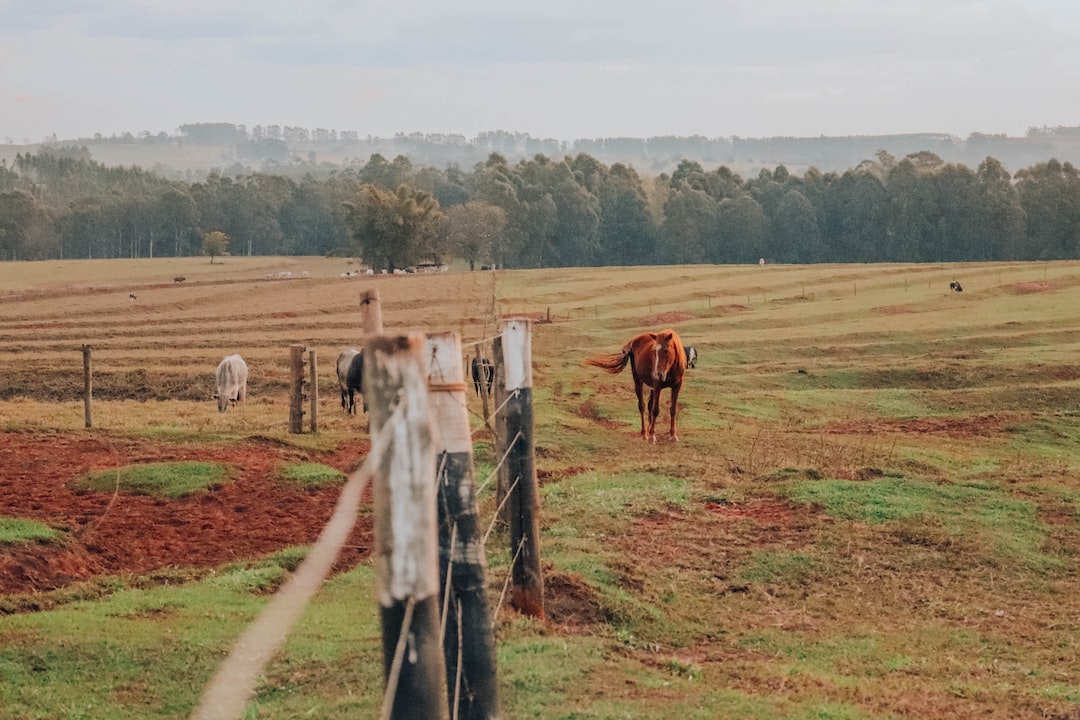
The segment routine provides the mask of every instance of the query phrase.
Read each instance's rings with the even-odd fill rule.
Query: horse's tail
[[[584,364],[599,367],[609,373],[616,374],[622,371],[630,360],[631,354],[628,350],[622,352],[590,357],[584,360]]]

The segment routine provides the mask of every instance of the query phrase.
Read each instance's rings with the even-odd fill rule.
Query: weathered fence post
[[[362,328],[365,338],[374,337],[383,334],[383,325],[380,296],[378,290],[373,289],[360,293],[360,303],[362,319]]]
[[[318,433],[318,400],[319,402],[317,367],[317,352],[311,349],[308,354],[309,376],[309,397],[310,429],[312,433]]]
[[[92,375],[91,346],[87,344],[82,345],[84,377],[84,420],[86,428],[92,428]]]
[[[423,356],[424,338],[420,334],[394,337],[368,337],[364,353],[364,396],[369,399],[369,414],[372,437],[389,432],[386,452],[374,461],[375,560],[382,625],[382,636],[386,685],[383,705],[393,720],[448,719],[445,663],[440,641],[435,466]]]
[[[451,716],[465,720],[488,720],[501,717],[498,701],[494,642],[486,595],[485,554],[476,506],[472,443],[466,399],[469,386],[465,378],[460,338],[455,332],[428,335],[427,346],[429,400],[437,433],[435,441],[438,499],[440,579],[442,584],[444,625],[443,642]]]
[[[304,389],[306,382],[304,367],[304,353],[306,349],[303,345],[290,345],[290,403],[289,432],[295,434],[303,433],[304,397]]]
[[[543,582],[540,565],[539,530],[539,494],[535,468],[535,456],[531,360],[531,321],[525,318],[511,318],[501,323],[501,341],[496,352],[496,375],[501,377],[501,426],[504,430],[503,448],[506,458],[500,469],[500,489],[506,488],[506,516],[509,522],[512,564],[512,584],[511,605],[524,614],[544,618]]]

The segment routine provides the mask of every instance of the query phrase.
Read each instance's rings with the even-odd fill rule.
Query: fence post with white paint
[[[535,466],[534,423],[531,360],[531,321],[526,318],[511,318],[501,322],[501,335],[495,342],[497,397],[503,408],[497,423],[500,433],[500,446],[506,457],[499,470],[500,503],[505,496],[504,516],[509,525],[512,581],[511,605],[524,614],[541,618],[545,617],[543,582],[540,563],[539,530],[540,501]]]
[[[399,720],[448,718],[445,662],[440,642],[435,463],[431,422],[423,358],[424,338],[420,335],[368,338],[364,352],[364,391],[369,400],[369,416],[373,436],[380,434],[387,425],[391,431],[386,452],[376,459],[373,481],[375,532],[375,560],[382,628],[385,685],[384,716]]]
[[[466,381],[460,337],[455,332],[428,335],[427,350],[429,399],[435,428],[439,531],[439,555],[444,623],[443,642],[451,716],[464,720],[488,720],[501,717],[498,703],[495,648],[486,594],[485,551],[477,515],[472,443],[466,398],[469,385]]]

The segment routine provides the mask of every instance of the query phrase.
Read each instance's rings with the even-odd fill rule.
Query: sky
[[[555,139],[702,135],[708,137],[832,136],[924,133],[1025,135],[1029,127],[1080,125],[1080,2],[1071,0],[564,0],[199,0],[0,0],[0,140],[18,143],[142,132],[175,134],[181,125],[206,122],[353,130],[365,137],[417,132],[475,135],[497,130]]]

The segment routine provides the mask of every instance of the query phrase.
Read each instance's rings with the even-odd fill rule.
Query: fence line
[[[384,422],[372,424],[371,447],[362,467],[350,474],[340,494],[333,515],[298,569],[241,635],[204,690],[190,720],[235,720],[241,717],[256,688],[257,680],[328,575],[355,524],[360,498],[369,482],[388,466],[388,449],[403,442],[402,427],[410,403],[397,394],[383,411]],[[416,646],[416,633],[433,619],[428,600],[416,592],[394,593],[394,608],[385,605],[387,587],[380,590],[384,627],[383,643],[386,678],[380,715],[384,718],[400,717],[418,694],[430,695],[430,684],[416,691],[416,654],[428,651]],[[496,339],[495,356],[501,389],[499,405],[491,416],[499,417],[513,404],[509,413],[528,416],[528,426],[516,429],[508,443],[505,432],[497,433],[507,448],[492,473],[478,489],[477,494],[502,472],[513,450],[520,455],[523,447],[531,447],[531,378],[528,322],[512,326],[519,337],[524,324],[523,356],[520,348],[511,351],[514,368],[499,367],[502,359],[501,335]],[[538,560],[538,543],[534,534],[527,532],[525,537],[513,537],[513,559],[494,615],[483,618],[489,631],[513,581],[515,606],[524,588],[528,607],[518,609],[543,617],[542,583],[530,566]],[[462,681],[471,685],[467,672],[462,674],[468,648],[463,648],[462,612],[475,621],[476,610],[463,609],[460,596],[451,604],[449,585],[454,576],[454,557],[445,567],[443,613],[439,613],[436,593],[434,619],[441,647],[447,641],[447,619],[452,608],[457,611],[453,630],[459,642],[452,650],[457,659],[451,679],[442,667],[443,690],[449,693],[455,719],[458,715]],[[535,493],[535,471],[527,484],[519,467],[505,494],[500,494],[500,507],[476,548],[482,554],[502,508],[522,484],[530,485]],[[362,297],[366,325],[379,326],[381,309],[377,295]],[[435,383],[431,389],[442,394],[459,392],[464,400],[467,383]],[[522,588],[519,564],[523,554],[532,558],[526,571],[532,583],[540,582],[538,597],[535,583]],[[468,428],[467,402],[461,402],[471,463],[472,430]],[[451,546],[460,541],[456,521],[451,530]],[[374,343],[389,353],[386,337]],[[388,614],[400,622],[397,627],[387,626]],[[473,347],[492,340],[486,337],[468,344]],[[488,682],[495,684],[493,664]],[[404,655],[406,644],[412,648],[407,659]],[[445,465],[441,463],[436,474],[441,476]],[[525,499],[523,505],[534,506],[535,502]],[[371,369],[376,360],[365,358]],[[399,688],[407,688],[410,692],[398,694]]]
[[[313,595],[323,583],[356,522],[360,499],[372,476],[372,468],[386,451],[394,431],[393,424],[388,423],[372,440],[371,450],[364,464],[350,475],[338,499],[333,515],[298,569],[235,643],[230,654],[214,674],[190,720],[234,720],[242,715],[248,700],[254,692],[257,678],[273,655],[281,646]]]

